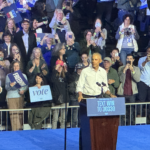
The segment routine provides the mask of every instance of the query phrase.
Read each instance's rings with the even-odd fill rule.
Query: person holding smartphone
[[[102,58],[103,59],[104,59],[106,54],[105,53],[105,45],[106,47],[105,43],[106,45],[107,34],[107,30],[104,28],[102,28],[102,23],[101,19],[97,18],[95,22],[94,38],[95,43],[99,48],[99,53],[101,54]]]
[[[142,102],[150,102],[150,47],[148,47],[147,50],[146,56],[140,58],[138,62],[138,67],[139,67],[141,72],[140,81],[138,84],[139,96],[139,101]],[[146,114],[146,112],[141,116],[140,111],[142,109],[138,108],[138,116],[140,116],[142,117],[143,115],[147,117]],[[150,108],[148,105],[148,114],[150,114]],[[149,118],[147,119],[150,119],[150,116],[148,115]],[[142,110],[144,110],[143,107]]]
[[[125,14],[123,18],[124,22],[120,25],[116,33],[116,37],[115,35],[116,40],[118,40],[117,42],[117,46],[116,46],[119,50],[121,60],[124,66],[125,64],[126,66],[126,58],[127,54],[131,54],[133,52],[137,52],[138,50],[137,40],[139,39],[139,36],[135,26],[133,24],[133,17],[129,14]]]
[[[67,61],[66,60],[67,64],[69,73],[70,72],[74,72],[75,66],[79,61],[80,57],[79,58],[80,50],[80,46],[78,42],[75,42],[75,37],[73,32],[72,31],[68,31],[70,32],[67,32],[65,36],[66,38],[66,50],[65,54],[64,58],[65,57]]]
[[[63,11],[60,9],[56,9],[53,17],[49,25],[49,26],[52,30],[52,34],[55,35],[57,33],[62,44],[63,43],[65,42],[65,36],[66,32],[71,31],[71,29],[69,23],[64,15]]]
[[[126,58],[126,65],[120,67],[118,71],[119,79],[120,77],[120,82],[121,82],[119,87],[117,93],[120,97],[125,97],[125,103],[135,103],[136,97],[136,95],[138,92],[137,84],[140,80],[140,69],[137,67],[133,65],[134,60],[134,56],[133,58],[132,54],[128,54]],[[126,116],[127,116],[126,123],[127,125],[131,124],[135,124],[134,107],[131,107],[131,113],[129,107],[127,107]],[[124,119],[122,119],[122,124],[125,124]],[[130,118],[129,114],[131,114],[131,118]],[[130,121],[131,120],[131,123]]]
[[[93,35],[93,30],[86,30],[84,33],[84,35],[85,39],[81,41],[80,40],[81,53],[85,52],[88,53],[89,57],[89,61],[91,62],[92,54],[98,52],[99,54],[99,48],[95,43]]]
[[[123,65],[123,64],[120,59],[119,54],[119,49],[118,48],[114,48],[110,54],[111,56],[112,64],[112,68],[113,68],[118,71],[118,68]]]

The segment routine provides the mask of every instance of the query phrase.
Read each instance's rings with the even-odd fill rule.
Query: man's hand
[[[13,87],[16,83],[17,82],[13,82],[9,84],[11,85],[9,86]]]
[[[78,102],[79,102],[83,99],[82,92],[78,92],[79,96],[78,98]]]
[[[24,94],[24,90],[22,90],[19,92],[21,96],[22,95]]]
[[[83,98],[83,96],[79,96],[78,98],[78,102],[80,102]]]
[[[112,84],[116,82],[114,81],[116,80],[110,79],[108,80],[108,84]]]
[[[134,70],[132,64],[131,66],[130,64],[129,68],[131,71],[132,73]]]
[[[129,65],[131,64],[126,64],[125,69],[124,67],[123,73],[125,74],[127,69],[129,69]]]

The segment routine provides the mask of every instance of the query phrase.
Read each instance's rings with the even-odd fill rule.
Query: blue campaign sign
[[[31,87],[29,88],[30,98],[30,102],[36,102],[43,101],[52,100],[52,96],[50,86],[48,85],[44,86],[41,86],[40,90],[39,88],[35,86],[36,87]]]
[[[11,83],[14,82],[16,82],[15,86],[16,88],[20,88],[25,86],[28,85],[28,82],[25,78],[20,70],[19,70],[17,71],[16,71],[12,73],[8,74],[9,80],[10,78]]]
[[[89,99],[85,100],[87,101],[87,116],[110,116],[121,115],[125,115],[125,99],[124,97],[121,97],[117,98],[101,98],[93,99]]]

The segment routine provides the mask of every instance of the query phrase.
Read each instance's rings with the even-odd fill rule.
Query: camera
[[[70,6],[70,2],[66,2],[66,6]]]
[[[124,32],[126,36],[130,36],[132,34],[131,29],[132,28],[126,28],[124,31]]]

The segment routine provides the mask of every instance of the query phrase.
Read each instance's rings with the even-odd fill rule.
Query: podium
[[[80,141],[82,146],[82,150],[116,150],[117,136],[118,132],[119,120],[119,115],[125,115],[125,100],[122,96],[121,98],[104,98],[90,99],[82,100],[80,103],[80,122],[81,120]]]

